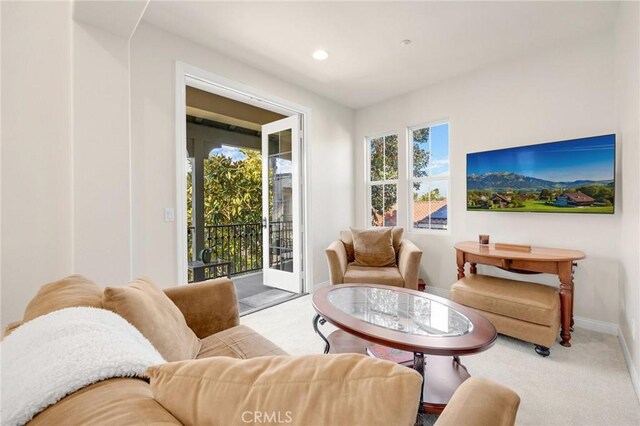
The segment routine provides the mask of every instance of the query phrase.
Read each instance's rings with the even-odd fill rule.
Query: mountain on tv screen
[[[467,210],[474,211],[526,212],[589,213],[613,214],[615,205],[615,134],[592,137],[467,154]]]

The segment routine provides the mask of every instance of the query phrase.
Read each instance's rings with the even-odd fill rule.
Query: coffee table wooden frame
[[[322,288],[315,292],[312,299],[312,304],[317,313],[313,320],[313,328],[325,343],[325,354],[331,349],[330,340],[337,342],[346,342],[344,352],[350,352],[357,348],[363,351],[366,346],[374,343],[414,353],[413,368],[422,374],[424,379],[423,393],[421,399],[423,408],[430,413],[440,413],[455,390],[469,375],[465,367],[461,364],[459,356],[478,353],[489,349],[497,339],[496,329],[488,320],[475,311],[444,298],[409,289],[373,284],[341,284]],[[451,308],[466,316],[473,324],[473,331],[461,336],[424,336],[409,334],[368,323],[340,310],[328,301],[327,297],[330,292],[347,287],[358,288],[374,288],[409,294],[435,301]],[[328,322],[340,328],[328,338],[322,334],[317,324]],[[437,373],[433,374],[425,369],[425,354],[427,364],[437,366]],[[453,361],[448,361],[442,356],[453,356]],[[345,337],[342,332],[349,333],[353,338]],[[334,348],[338,352],[343,352],[338,348]],[[332,340],[333,334],[338,335]]]

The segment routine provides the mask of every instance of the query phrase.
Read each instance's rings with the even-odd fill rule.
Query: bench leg
[[[546,357],[550,355],[550,351],[549,348],[540,345],[536,345],[535,348],[536,353],[541,356],[544,357]]]

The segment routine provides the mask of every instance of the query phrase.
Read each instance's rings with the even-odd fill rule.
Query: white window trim
[[[364,217],[365,229],[371,229],[376,228],[371,225],[371,217],[370,213],[372,209],[371,200],[371,189],[373,185],[380,185],[391,184],[396,185],[396,198],[398,197],[400,181],[400,159],[398,155],[398,179],[392,180],[371,181],[371,162],[370,141],[374,139],[383,138],[390,136],[396,136],[399,150],[400,146],[400,133],[396,131],[387,132],[365,137],[364,143],[365,153],[365,207]]]
[[[452,173],[451,166],[451,140],[450,136],[451,126],[451,121],[446,119],[407,127],[407,171],[406,175],[407,179],[407,188],[408,192],[407,201],[408,206],[407,211],[407,231],[410,233],[440,235],[450,235],[452,226],[451,215],[451,177]],[[413,177],[413,131],[428,127],[433,127],[444,124],[448,124],[448,132],[447,134],[449,170],[447,175],[442,175],[422,177],[417,178]],[[447,229],[428,229],[414,228],[413,220],[414,214],[413,191],[413,183],[433,182],[434,181],[447,181],[447,206],[448,210],[447,219]],[[431,138],[429,147],[431,153]]]

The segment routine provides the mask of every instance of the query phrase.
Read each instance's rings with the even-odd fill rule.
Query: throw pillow
[[[354,250],[355,264],[359,266],[370,266],[375,267],[396,266],[396,258],[393,243],[391,228],[386,228],[363,230],[352,229],[351,230],[354,243]]]
[[[356,354],[337,354],[339,355],[267,356],[242,360],[228,357],[217,357],[158,365],[147,369],[154,398],[183,424],[190,425],[258,424],[327,425],[325,426],[362,424],[373,425],[414,425],[422,386],[422,377],[414,370],[394,363]]]
[[[103,307],[112,311],[123,317],[139,330],[153,345],[167,361],[177,361],[195,358],[200,350],[201,342],[187,324],[183,314],[164,292],[148,279],[139,279],[124,287],[106,287],[103,294]]]
[[[52,282],[42,286],[34,298],[30,301],[25,310],[22,321],[26,322],[41,316],[64,308],[73,307],[89,307],[102,308],[102,289],[95,283],[80,275],[72,275],[57,281]]]

